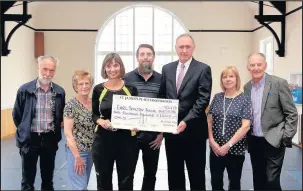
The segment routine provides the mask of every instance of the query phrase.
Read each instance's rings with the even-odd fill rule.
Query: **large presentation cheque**
[[[165,99],[138,97],[118,95],[113,95],[112,114],[111,119],[111,123],[113,128],[122,129],[131,129],[136,128],[141,131],[146,131],[167,132],[171,133],[176,132],[178,120],[178,100]]]

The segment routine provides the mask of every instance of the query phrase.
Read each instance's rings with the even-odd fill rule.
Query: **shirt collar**
[[[251,82],[253,87],[259,87],[264,86],[265,82],[265,78],[266,74],[265,72],[263,76],[261,79],[258,83],[254,84],[254,83],[253,79]]]
[[[187,67],[188,69],[188,67],[190,64],[192,60],[192,56],[188,61],[184,63],[186,69]],[[178,67],[181,67],[181,63],[182,64],[179,60],[178,65]]]

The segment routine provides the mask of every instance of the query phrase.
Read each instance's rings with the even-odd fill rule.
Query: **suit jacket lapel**
[[[245,92],[250,99],[251,97],[252,84],[250,81],[247,85],[246,90],[246,92]]]
[[[252,81],[249,81],[246,86],[244,92],[246,94],[251,101],[251,95],[252,85]],[[250,135],[252,130],[253,124],[253,120],[250,126],[251,128],[247,134],[248,135]],[[252,113],[253,115],[253,112]]]
[[[263,94],[262,98],[261,113],[262,115],[265,107],[265,106],[268,96],[269,91],[271,87],[271,81],[270,77],[271,79],[270,75],[266,74],[265,78],[265,82]]]
[[[176,75],[178,63],[178,61],[175,61],[173,65],[172,66],[171,71],[173,72],[170,72],[171,74],[173,89],[174,92],[176,97],[177,97],[176,82]]]
[[[178,94],[179,95],[180,93],[184,88],[186,84],[192,75],[192,74],[194,71],[197,63],[196,62],[193,57],[192,60],[186,73],[181,84]]]

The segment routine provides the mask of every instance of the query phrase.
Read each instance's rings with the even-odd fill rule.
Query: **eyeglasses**
[[[78,83],[77,86],[84,87],[82,86],[87,86],[85,87],[92,85],[89,83]]]

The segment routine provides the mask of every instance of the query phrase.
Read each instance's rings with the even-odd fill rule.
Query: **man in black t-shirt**
[[[148,44],[140,44],[137,50],[136,55],[138,64],[138,68],[126,74],[124,79],[127,84],[134,85],[138,90],[138,97],[145,97],[156,98],[158,95],[161,79],[161,74],[153,70],[153,64],[155,56],[155,52],[153,47]],[[163,134],[158,132],[139,131],[137,134],[138,146],[138,157],[139,155],[139,151],[142,150],[142,156],[144,168],[144,175],[142,187],[142,190],[155,190],[156,175],[158,164],[160,146],[163,138]]]

